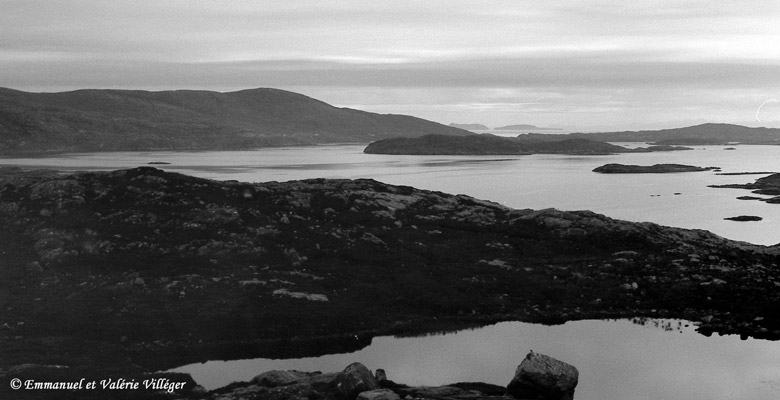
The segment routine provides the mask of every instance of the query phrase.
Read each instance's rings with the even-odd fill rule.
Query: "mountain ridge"
[[[189,90],[155,91],[100,89],[82,89],[68,92],[36,93],[0,88],[0,153],[6,154],[81,151],[174,150],[244,149],[256,147],[354,142],[365,143],[391,136],[418,136],[426,134],[469,135],[474,133],[419,118],[396,114],[379,114],[354,109],[337,107],[305,95],[280,89],[260,88],[228,92]]]

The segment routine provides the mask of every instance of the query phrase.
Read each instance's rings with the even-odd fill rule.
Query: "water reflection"
[[[678,320],[672,320],[658,319],[643,317],[636,317],[631,319],[631,322],[637,325],[648,327],[652,327],[660,329],[669,332],[673,331],[684,332],[684,329],[692,326],[693,322]]]
[[[742,340],[736,336],[718,336],[706,337],[695,332],[695,326],[688,321],[636,319],[604,321],[576,321],[554,326],[509,322],[446,334],[415,337],[376,337],[370,346],[354,353],[286,360],[257,359],[253,360],[215,361],[182,367],[175,370],[193,374],[194,379],[208,388],[215,388],[239,380],[247,381],[261,372],[274,369],[295,369],[309,371],[339,371],[353,361],[360,361],[373,370],[383,367],[391,380],[412,385],[437,385],[475,380],[504,386],[510,381],[515,369],[530,349],[576,365],[580,372],[580,381],[574,398],[581,400],[663,400],[705,398],[712,400],[738,399],[761,400],[775,398],[780,379],[780,343],[754,339]]]

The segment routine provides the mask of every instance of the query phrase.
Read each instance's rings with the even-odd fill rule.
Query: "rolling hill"
[[[83,90],[55,93],[33,93],[0,88],[0,154],[40,153],[72,151],[180,150],[244,149],[268,146],[318,144],[353,142],[364,143],[395,136],[419,136],[428,134],[471,135],[468,131],[405,115],[379,114],[346,108],[339,108],[301,94],[277,89],[263,88],[224,93],[186,90],[152,92],[129,90]]]

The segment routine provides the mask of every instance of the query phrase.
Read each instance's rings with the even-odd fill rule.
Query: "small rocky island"
[[[759,216],[745,215],[739,215],[741,216],[729,217],[723,219],[728,220],[740,222],[746,222],[761,221],[764,219],[763,218]]]
[[[631,165],[627,165],[615,163],[611,163],[593,169],[593,172],[612,174],[648,173],[671,173],[694,172],[718,170],[720,169],[716,167],[701,167],[678,164],[657,164],[649,166]]]
[[[365,148],[364,153],[371,154],[420,155],[513,155],[546,154],[597,155],[602,155],[622,153],[639,153],[659,151],[691,150],[687,147],[665,146],[653,146],[632,149],[603,142],[581,138],[540,138],[523,135],[516,138],[509,138],[486,134],[463,136],[439,135],[433,134],[415,138],[399,137],[380,140],[371,143]]]
[[[65,174],[54,171],[32,171],[0,167],[0,318],[0,377],[53,376],[63,379],[149,378],[147,373],[212,359],[303,357],[357,350],[369,344],[374,336],[452,330],[510,320],[553,324],[582,319],[646,317],[696,320],[701,334],[730,333],[780,339],[780,248],[731,241],[708,232],[616,220],[589,211],[519,210],[471,197],[385,184],[372,180],[313,180],[255,183],[206,180],[147,167],[116,171]],[[0,390],[0,397],[6,397],[7,383]]]

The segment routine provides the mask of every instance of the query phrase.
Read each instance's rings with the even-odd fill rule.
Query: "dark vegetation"
[[[0,88],[0,154],[15,154],[133,150],[214,150],[243,149],[269,146],[353,142],[364,143],[383,138],[397,136],[416,136],[427,134],[470,135],[467,131],[404,115],[384,115],[337,107],[296,93],[274,89],[255,89],[226,93],[187,90],[154,92],[123,90],[82,90],[58,93],[32,93]]]
[[[730,241],[707,232],[615,220],[587,211],[517,210],[472,198],[385,184],[371,180],[316,180],[258,183],[217,182],[145,167],[121,171],[64,175],[50,171],[27,172],[5,167],[0,182],[0,301],[0,376],[24,364],[68,366],[67,373],[78,376],[142,373],[209,359],[301,356],[354,350],[369,344],[372,337],[381,334],[410,334],[460,328],[507,320],[552,323],[588,318],[649,317],[682,318],[700,322],[702,333],[731,333],[780,339],[780,274],[777,249]]]

